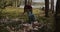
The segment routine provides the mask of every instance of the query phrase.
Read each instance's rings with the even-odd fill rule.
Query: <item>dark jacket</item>
[[[24,8],[24,13],[27,12],[31,12],[32,14],[32,9],[31,5],[25,5]]]

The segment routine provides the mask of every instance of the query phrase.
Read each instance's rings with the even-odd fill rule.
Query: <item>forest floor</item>
[[[28,20],[28,17],[26,13],[24,15],[21,14],[24,12],[24,9],[23,8],[16,8],[16,7],[6,7],[5,9],[2,10],[2,14],[1,14],[3,19],[1,20],[1,22],[0,22],[1,24],[0,24],[0,28],[1,28],[1,25],[4,29],[2,29],[0,31],[4,31],[4,30],[6,28],[6,29],[10,29],[11,27],[8,26],[14,26],[15,25],[15,27],[17,27],[18,26],[20,29],[21,27],[19,27],[20,25],[19,21],[23,21],[23,22]],[[44,11],[38,8],[33,8],[33,13],[38,21],[39,20],[39,23],[42,23],[44,25],[44,24],[47,24],[48,29],[51,29],[49,31],[51,30],[51,31],[54,31],[54,17],[50,15],[48,18],[44,17],[45,14]],[[14,28],[11,28],[14,29]],[[15,28],[18,29],[18,28]],[[18,21],[16,22],[16,21]],[[6,27],[4,28],[4,27]],[[11,30],[12,31],[12,30]],[[15,31],[15,30],[14,30]],[[17,32],[17,31],[16,32]]]

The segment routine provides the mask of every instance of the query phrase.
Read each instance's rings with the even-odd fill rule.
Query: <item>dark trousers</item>
[[[28,15],[29,21],[30,25],[33,21],[34,23],[35,18],[33,14],[29,16]]]

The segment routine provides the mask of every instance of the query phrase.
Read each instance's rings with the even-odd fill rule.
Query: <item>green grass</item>
[[[11,18],[23,17],[25,17],[26,19],[27,15],[22,16],[22,14],[24,11],[24,9],[23,8],[11,7],[5,7],[7,8],[3,9],[2,14],[2,16],[6,17],[7,16]],[[35,14],[39,15],[41,10],[37,9],[33,9],[33,14]]]

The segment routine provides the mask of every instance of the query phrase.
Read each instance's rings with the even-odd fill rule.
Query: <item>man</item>
[[[26,4],[24,8],[24,13],[23,14],[27,12],[29,20],[30,25],[32,20],[33,22],[35,18],[33,14],[32,13],[32,9],[31,4]]]

